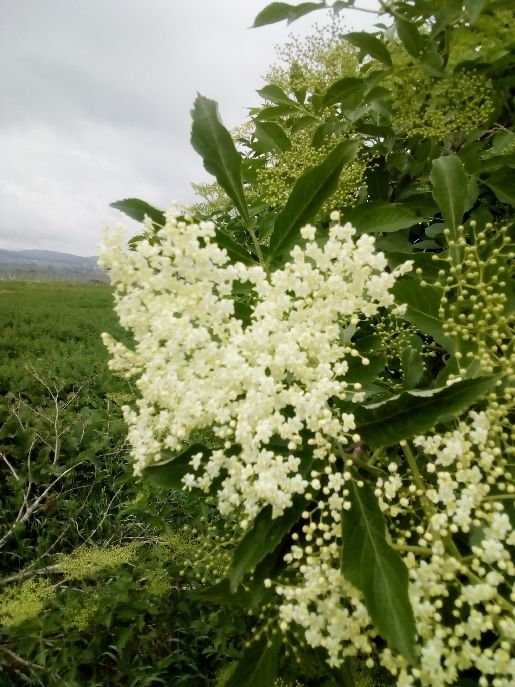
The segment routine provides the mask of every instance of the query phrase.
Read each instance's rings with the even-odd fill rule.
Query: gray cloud
[[[190,110],[197,91],[218,101],[225,124],[232,127],[245,119],[246,108],[258,102],[259,77],[273,60],[273,45],[288,37],[284,25],[246,30],[267,0],[93,0],[0,0],[0,152],[0,248],[20,249],[37,247],[86,255],[95,253],[102,222],[118,222],[122,217],[107,207],[112,201],[133,195],[163,207],[174,199],[184,203],[193,200],[190,182],[208,178],[198,157],[189,145]],[[292,27],[304,32],[313,19],[305,18]]]

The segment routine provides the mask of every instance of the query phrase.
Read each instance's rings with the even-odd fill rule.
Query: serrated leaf
[[[272,122],[256,122],[255,127],[255,136],[271,153],[275,150],[284,151],[291,149],[291,143],[285,132],[279,124]]]
[[[335,189],[344,165],[351,161],[358,151],[359,143],[352,141],[343,141],[334,148],[320,164],[311,168],[300,177],[295,184],[283,210],[276,218],[273,232],[270,239],[270,258],[275,257],[291,248],[298,239],[298,230],[314,217],[326,199],[332,194]]]
[[[364,97],[366,83],[363,79],[352,77],[345,77],[332,84],[328,89],[322,101],[322,107],[327,107],[336,103],[341,103],[344,108],[352,109],[358,107]]]
[[[349,222],[357,229],[358,233],[366,233],[370,234],[394,232],[414,226],[422,220],[411,210],[402,206],[389,203],[379,202],[365,204],[354,208],[349,208],[342,211],[342,221]]]
[[[120,211],[138,222],[143,222],[147,215],[156,225],[163,226],[165,223],[165,212],[152,206],[143,200],[135,198],[130,198],[118,201],[117,201],[110,204],[111,207]]]
[[[291,5],[281,2],[273,2],[264,8],[256,17],[253,24],[253,28],[255,28],[279,22],[285,20],[289,24],[308,13],[326,7],[325,2],[306,2],[299,5]]]
[[[192,112],[191,144],[203,159],[205,170],[214,175],[218,182],[233,201],[245,223],[249,221],[249,216],[247,204],[243,189],[241,156],[237,151],[230,133],[223,125],[219,116],[217,103],[198,94]]]
[[[344,37],[348,42],[357,47],[364,53],[368,55],[388,66],[392,66],[392,59],[387,47],[380,39],[367,32],[352,32],[345,35]]]
[[[276,104],[281,105],[287,105],[292,107],[296,109],[298,105],[292,99],[288,97],[284,91],[278,86],[274,84],[270,84],[257,91],[257,92],[263,99]]]
[[[357,406],[355,412],[356,430],[364,441],[373,449],[394,445],[400,441],[430,430],[439,418],[460,413],[494,388],[497,380],[495,376],[485,376],[456,382],[443,388],[405,391],[382,402],[366,406]]]
[[[430,176],[432,187],[432,195],[440,210],[447,226],[452,232],[461,224],[465,210],[466,202],[466,195],[464,191],[468,185],[468,180],[463,163],[456,155],[449,155],[433,160]]]
[[[273,635],[269,640],[265,635],[253,642],[249,647],[245,648],[237,665],[225,683],[225,687],[273,687],[277,674],[277,663],[281,640],[278,635]]]
[[[282,516],[272,519],[272,506],[266,506],[255,519],[251,529],[247,532],[234,551],[231,564],[230,577],[231,591],[235,591],[245,575],[249,572],[268,554],[274,551],[291,528],[299,519],[305,506],[305,499],[299,496],[295,496],[291,507],[286,510]]]
[[[385,521],[374,495],[368,486],[359,487],[352,481],[348,485],[351,509],[342,511],[342,544],[341,569],[345,578],[362,591],[367,609],[377,630],[390,646],[398,651],[411,663],[416,662],[416,628],[413,612],[408,594],[408,570],[399,555],[387,544],[385,536]]]
[[[404,47],[409,54],[418,58],[424,49],[425,43],[424,37],[419,32],[415,23],[399,16],[397,16],[395,22],[397,33]]]
[[[192,457],[197,453],[201,453],[205,456],[209,455],[210,450],[201,444],[194,444],[189,447],[169,460],[165,462],[149,466],[144,471],[144,477],[153,484],[161,488],[168,489],[180,490],[184,487],[182,479],[188,472],[192,472],[192,468],[190,462]]]

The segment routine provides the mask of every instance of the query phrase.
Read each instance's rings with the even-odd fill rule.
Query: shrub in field
[[[134,381],[138,400],[124,407],[136,474],[168,487],[193,490],[218,508],[226,538],[217,531],[212,548],[233,547],[228,573],[200,581],[197,597],[247,608],[254,619],[253,636],[223,684],[229,687],[272,686],[283,664],[283,644],[298,658],[298,677],[310,684],[305,649],[325,656],[317,678],[329,685],[353,685],[352,656],[371,669],[381,666],[398,687],[465,685],[509,687],[514,681],[513,449],[511,433],[514,387],[512,248],[515,166],[513,123],[515,60],[511,2],[395,1],[380,4],[387,21],[375,33],[357,32],[342,35],[314,53],[270,73],[272,81],[260,90],[265,106],[253,110],[239,150],[221,122],[214,101],[198,96],[193,109],[192,143],[229,200],[211,204],[210,215],[193,216],[174,207],[165,213],[133,198],[113,205],[144,223],[144,233],[132,239],[130,254],[123,251],[119,232],[107,235],[101,258],[111,272],[120,322],[134,337],[130,346],[106,335],[112,369]],[[255,26],[297,17],[329,5],[272,3],[257,16]],[[351,0],[333,2],[333,11],[354,8]],[[334,74],[334,55],[343,56],[340,73]]]

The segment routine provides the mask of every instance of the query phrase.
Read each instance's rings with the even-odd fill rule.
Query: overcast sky
[[[268,0],[0,0],[0,248],[16,250],[34,248],[88,255],[95,254],[102,222],[118,222],[123,216],[108,207],[111,202],[128,197],[140,197],[157,206],[167,207],[173,199],[185,204],[195,199],[190,183],[208,178],[190,144],[190,110],[197,92],[218,101],[223,122],[230,128],[246,119],[246,108],[260,102],[255,90],[264,85],[260,77],[274,60],[274,45],[286,40],[290,31],[304,33],[327,13],[315,12],[288,27],[283,23],[252,30],[248,28]],[[370,25],[372,16],[353,11],[344,17],[350,29]],[[375,6],[375,0],[360,0],[363,7]]]

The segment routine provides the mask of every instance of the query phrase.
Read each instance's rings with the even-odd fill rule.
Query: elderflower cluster
[[[417,626],[420,664],[410,667],[403,658],[385,649],[380,660],[397,678],[400,687],[442,687],[454,685],[463,671],[476,670],[481,673],[480,686],[509,687],[515,683],[514,638],[515,567],[512,556],[515,534],[505,503],[509,507],[515,495],[497,410],[489,407],[482,412],[471,411],[452,431],[415,437],[413,442],[419,453],[416,459],[425,488],[417,489],[408,473],[401,475],[394,463],[389,478],[377,480],[376,491],[381,507],[390,520],[393,545],[401,552],[409,571],[409,594]]]
[[[291,505],[294,494],[304,493],[309,485],[299,452],[308,439],[309,453],[320,459],[332,455],[334,443],[347,444],[355,428],[353,415],[334,411],[328,401],[360,398],[360,386],[345,382],[349,357],[360,355],[343,336],[344,328],[393,305],[392,287],[397,277],[412,268],[410,262],[388,273],[384,254],[375,251],[374,239],[366,234],[355,239],[356,230],[349,224],[334,224],[324,245],[318,243],[314,226],[305,226],[301,231],[306,247],[295,246],[285,267],[268,274],[262,266],[230,263],[227,253],[216,244],[213,222],[196,223],[178,217],[177,208],[170,209],[154,243],[143,239],[129,255],[122,250],[120,231],[107,234],[101,253],[102,266],[109,268],[116,290],[116,309],[122,325],[133,333],[134,345],[131,349],[104,334],[104,340],[112,355],[111,368],[135,379],[140,395],[134,408],[124,407],[136,474],[161,458],[163,449],[178,453],[194,432],[210,427],[221,443],[205,461],[200,452],[191,458],[191,472],[184,477],[185,488],[197,487],[208,493],[215,482],[220,513],[243,512],[246,524],[266,505],[271,505],[274,518]],[[233,290],[246,283],[252,292],[250,321],[245,322],[235,314]]]

